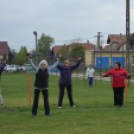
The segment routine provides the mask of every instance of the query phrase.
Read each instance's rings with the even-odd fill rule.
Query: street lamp
[[[38,53],[37,48],[37,32],[35,30],[33,33],[35,36],[35,41],[36,49],[36,53]],[[38,63],[38,56],[36,56],[36,66]]]

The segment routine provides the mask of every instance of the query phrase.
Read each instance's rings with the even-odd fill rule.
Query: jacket
[[[125,77],[123,77],[113,76],[112,81],[112,87],[116,88],[121,87],[125,87]],[[118,70],[114,68],[104,74],[107,76],[108,75],[116,75],[123,76],[127,76],[128,74],[124,68],[120,67],[120,69],[118,69]]]
[[[63,64],[63,66],[61,65],[57,65],[57,67],[60,71],[60,78],[59,83],[62,84],[68,85],[71,84],[71,75],[73,70],[77,68],[80,64],[80,62],[78,62],[78,63],[74,65],[69,67],[70,68],[66,68]]]
[[[0,77],[1,75],[3,70],[6,64],[4,61],[0,66]]]

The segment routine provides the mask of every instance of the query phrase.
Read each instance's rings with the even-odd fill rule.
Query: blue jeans
[[[89,86],[92,87],[93,83],[93,77],[88,77],[89,81]]]

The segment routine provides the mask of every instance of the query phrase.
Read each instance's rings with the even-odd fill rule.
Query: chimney
[[[89,40],[87,40],[88,45],[89,44]]]
[[[122,36],[121,32],[120,34],[120,38]]]

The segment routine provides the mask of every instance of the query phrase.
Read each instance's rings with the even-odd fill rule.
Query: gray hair
[[[48,68],[49,66],[46,60],[42,60],[41,62],[40,60],[39,67],[40,69],[41,67],[41,65],[44,61],[46,65],[45,68]]]

